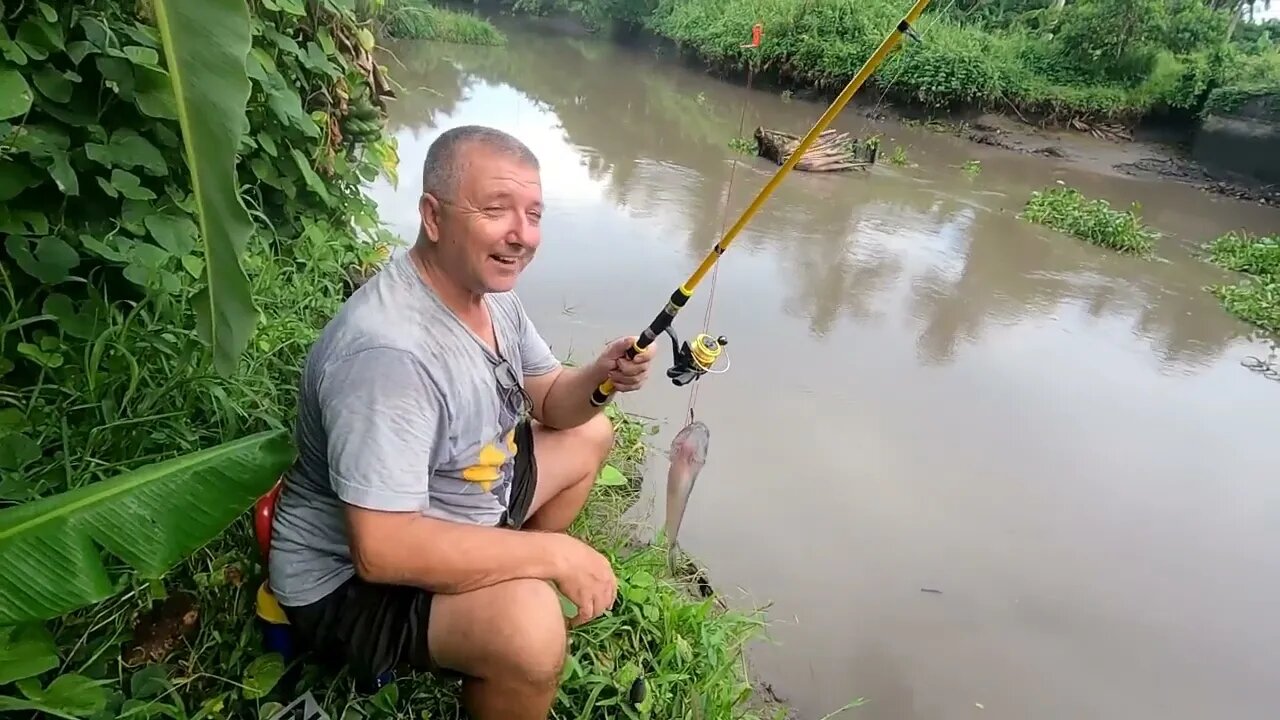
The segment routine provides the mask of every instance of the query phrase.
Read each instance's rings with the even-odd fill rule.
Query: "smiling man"
[[[453,671],[463,676],[463,701],[474,719],[547,717],[566,653],[566,623],[550,580],[581,609],[573,624],[584,623],[610,608],[617,582],[606,557],[564,532],[580,510],[613,443],[612,424],[588,401],[594,388],[609,378],[621,393],[639,389],[647,377],[649,353],[625,359],[633,338],[616,339],[593,363],[572,369],[559,364],[512,291],[539,246],[543,205],[538,161],[523,143],[498,130],[468,125],[446,131],[431,145],[424,166],[418,241],[410,251],[396,257],[345,303],[312,349],[303,373],[296,435],[300,453],[284,482],[275,515],[269,570],[272,590],[305,644],[326,658],[350,664],[360,676],[375,677],[403,662],[420,669]]]

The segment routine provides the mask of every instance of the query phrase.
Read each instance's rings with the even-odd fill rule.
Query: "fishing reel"
[[[671,339],[674,362],[667,371],[667,375],[676,386],[684,386],[698,379],[703,375],[709,372],[717,373],[726,371],[728,367],[714,372],[712,368],[723,352],[727,340],[723,335],[716,338],[704,333],[697,334],[692,343],[688,342],[681,343],[673,328],[669,325],[664,329]]]

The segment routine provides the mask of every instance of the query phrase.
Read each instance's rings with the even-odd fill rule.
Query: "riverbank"
[[[1031,63],[1033,41],[1018,31],[1007,35],[956,24],[948,15],[926,14],[919,28],[930,37],[922,51],[908,38],[868,81],[845,111],[928,124],[976,142],[1017,152],[1040,154],[1100,171],[1181,182],[1213,193],[1280,206],[1280,188],[1247,174],[1211,169],[1194,157],[1199,114],[1215,85],[1236,82],[1234,71],[1220,70],[1214,81],[1202,57],[1162,57],[1145,84],[1125,89],[1104,84],[1054,85],[1032,70],[1049,62],[1045,57]],[[884,3],[846,7],[836,0],[814,4],[811,16],[801,18],[784,7],[732,4],[712,9],[695,0],[660,3],[642,13],[629,5],[616,12],[592,12],[590,3],[570,11],[553,2],[511,6],[504,0],[457,4],[459,11],[508,14],[557,35],[603,34],[620,43],[670,55],[726,81],[744,85],[749,75],[752,86],[792,97],[830,103],[904,10]],[[1257,77],[1248,93],[1263,91],[1273,73],[1280,88],[1280,58],[1271,64],[1269,57],[1224,53]],[[755,19],[766,27],[759,49],[742,49]],[[984,57],[999,42],[1015,43],[1010,56]]]
[[[1037,155],[1089,171],[1165,180],[1194,186],[1206,192],[1280,208],[1280,187],[1246,174],[1211,169],[1194,156],[1198,121],[1184,119],[1176,121],[1129,119],[1127,124],[1105,116],[1098,120],[1087,113],[1058,117],[1004,103],[951,106],[926,103],[919,96],[901,92],[886,92],[885,88],[898,82],[886,62],[845,109],[875,121],[889,119],[923,126],[977,143],[1017,153]],[[766,89],[790,97],[828,104],[834,100],[844,85],[818,83],[779,71],[750,72],[734,63],[708,55],[693,47],[653,31],[633,28],[620,41],[647,46],[657,52],[668,52],[726,82]],[[572,20],[563,14],[556,19],[561,28]],[[796,128],[792,132],[803,133],[806,128]],[[842,80],[853,77],[853,70]]]

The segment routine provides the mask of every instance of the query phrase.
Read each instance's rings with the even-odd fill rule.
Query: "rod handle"
[[[611,380],[607,379],[594,390],[591,396],[591,403],[593,407],[600,407],[608,403],[615,391],[614,386]],[[642,352],[647,344],[641,345],[644,339],[643,334],[633,342],[632,346],[628,348],[625,354],[628,360],[633,360]]]

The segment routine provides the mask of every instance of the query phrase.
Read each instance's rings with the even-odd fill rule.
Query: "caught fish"
[[[709,445],[710,432],[706,425],[699,421],[692,421],[679,431],[672,441],[669,456],[670,462],[667,481],[665,528],[668,545],[669,565],[673,560],[678,534],[688,500],[700,471],[705,462]]]

